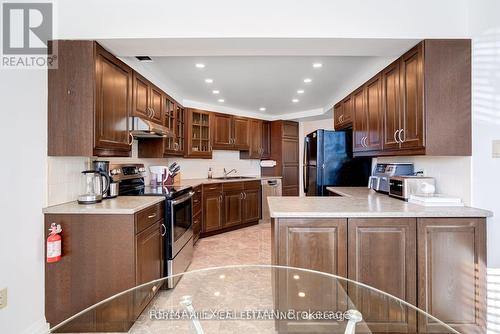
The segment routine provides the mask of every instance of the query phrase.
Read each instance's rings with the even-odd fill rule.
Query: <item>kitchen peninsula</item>
[[[485,331],[486,285],[485,267],[486,261],[486,218],[492,216],[489,211],[467,207],[425,207],[394,199],[366,188],[328,187],[333,196],[327,197],[291,197],[285,201],[270,197],[268,202],[272,220],[272,260],[275,265],[298,267],[327,272],[367,284],[400,298],[445,321],[461,333],[476,333]],[[426,318],[405,307],[391,305],[388,301],[375,300],[379,297],[348,288],[347,294],[355,305],[366,305],[359,309],[371,331],[429,332],[437,328],[437,324],[428,322]],[[294,288],[292,278],[281,275],[276,278],[279,285]],[[277,295],[280,308],[293,307],[286,299]],[[293,326],[284,322],[283,326]]]

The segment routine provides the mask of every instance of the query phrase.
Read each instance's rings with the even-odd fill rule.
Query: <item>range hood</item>
[[[139,117],[130,117],[131,125],[131,129],[130,133],[132,134],[134,138],[165,138],[169,137],[174,138],[174,133],[170,129],[164,126],[158,124],[146,119]]]

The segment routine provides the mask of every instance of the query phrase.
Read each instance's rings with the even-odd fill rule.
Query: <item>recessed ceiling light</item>
[[[201,63],[199,63],[195,64],[196,67],[202,69],[200,68],[205,68],[205,64]]]
[[[264,107],[260,107],[259,110],[262,111],[266,111],[266,108]]]
[[[219,275],[220,280],[221,279],[224,279],[226,277],[224,276],[226,275],[223,274]]]
[[[304,296],[305,298],[305,293],[304,292],[300,292],[299,291],[298,296],[303,298]]]
[[[313,68],[321,68],[322,66],[322,64],[320,63],[313,63]]]
[[[218,90],[213,90],[212,93],[214,94],[218,94],[221,92]]]
[[[222,103],[226,101],[223,99],[218,99],[218,102]]]
[[[293,99],[292,100],[293,103],[298,103],[299,101],[300,100],[295,98]]]
[[[213,79],[208,78],[204,80],[206,81],[204,82],[211,84],[209,83],[213,83]]]
[[[214,292],[214,296],[220,296],[221,293],[219,291],[215,291],[217,292]]]
[[[303,80],[305,84],[306,83],[311,83],[312,81],[312,79],[308,78],[307,78]]]
[[[304,92],[304,90],[300,89],[301,90],[297,90],[298,95],[299,94],[303,94]]]
[[[299,280],[300,278],[300,276],[298,275],[293,275],[293,277],[295,280]]]

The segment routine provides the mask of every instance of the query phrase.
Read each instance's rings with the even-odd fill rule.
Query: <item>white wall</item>
[[[0,70],[0,113],[2,117],[0,124],[0,132],[2,136],[0,143],[2,158],[0,165],[0,173],[2,177],[3,189],[0,193],[1,214],[0,223],[0,289],[8,286],[8,306],[0,311],[0,333],[25,334],[41,332],[46,326],[44,314],[44,238],[42,208],[46,200],[46,166],[47,80],[46,71],[36,70]]]

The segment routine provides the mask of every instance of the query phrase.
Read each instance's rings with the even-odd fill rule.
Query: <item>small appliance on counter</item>
[[[414,167],[413,163],[377,163],[369,179],[368,187],[378,192],[388,194],[390,189],[389,178],[396,176],[406,176],[414,174]]]
[[[105,193],[109,190],[110,179],[108,174],[102,171],[96,170],[87,170],[81,172],[85,177],[85,181],[86,193],[79,196],[78,201],[79,204],[93,204],[101,202]]]
[[[116,198],[119,194],[119,188],[118,181],[114,181],[116,180],[112,177],[121,173],[121,170],[114,168],[110,170],[110,161],[105,161],[97,160],[92,162],[94,170],[104,172],[109,178],[109,186],[107,191],[103,195],[103,199],[107,199]]]
[[[389,196],[397,198],[408,201],[411,195],[421,195],[428,196],[435,193],[436,180],[432,177],[416,176],[394,176],[389,178]]]

